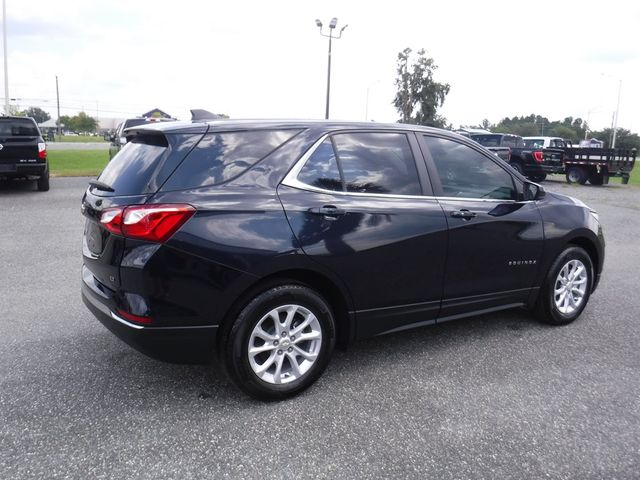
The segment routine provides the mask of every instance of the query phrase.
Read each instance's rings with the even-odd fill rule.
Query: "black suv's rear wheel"
[[[522,175],[524,176],[524,169],[523,165],[519,162],[518,161],[514,161],[509,164],[512,168]]]
[[[545,173],[536,173],[538,174],[534,174],[531,176],[531,180],[534,182],[541,182],[545,180],[547,176],[547,174]]]
[[[554,325],[563,325],[572,322],[582,313],[589,299],[593,283],[593,265],[591,259],[584,249],[576,246],[568,246],[555,260],[550,269],[540,291],[536,306],[536,314],[540,321]]]
[[[234,323],[224,346],[224,360],[231,379],[248,394],[259,399],[280,399],[295,395],[309,386],[321,375],[329,361],[335,342],[335,329],[334,320],[330,307],[323,298],[310,288],[300,285],[286,284],[271,288],[255,297],[242,310]]]
[[[49,184],[49,176],[50,178],[48,166],[45,173],[45,174],[38,178],[37,183],[37,187],[38,191],[48,191],[50,187]]]

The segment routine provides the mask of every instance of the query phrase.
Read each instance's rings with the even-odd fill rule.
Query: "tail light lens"
[[[134,238],[153,242],[164,243],[195,213],[196,209],[190,205],[184,204],[160,204],[158,205],[139,205],[122,208],[107,209],[102,212],[100,222],[110,232],[130,238]]]
[[[38,148],[39,154],[38,154],[40,159],[46,159],[46,144],[42,142],[41,144],[39,141],[38,146]]]
[[[541,151],[534,151],[533,154],[534,158],[537,163],[542,163],[543,161],[543,152]]]

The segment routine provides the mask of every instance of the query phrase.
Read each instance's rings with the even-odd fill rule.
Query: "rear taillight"
[[[38,143],[39,158],[42,159],[46,159],[46,144],[44,143]]]
[[[123,208],[110,208],[103,211],[101,215],[100,222],[106,229],[112,233],[119,235],[122,235],[121,225],[122,223],[122,218]]]
[[[102,212],[100,223],[110,232],[127,237],[161,243],[169,239],[196,211],[194,207],[184,204],[161,204],[159,205],[139,205],[122,208],[107,209]]]
[[[534,158],[537,163],[542,163],[543,161],[543,152],[541,151],[534,151],[533,154]]]

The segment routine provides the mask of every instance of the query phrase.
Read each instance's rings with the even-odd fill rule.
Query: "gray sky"
[[[456,126],[479,123],[484,117],[495,123],[505,116],[540,114],[555,120],[569,115],[586,119],[594,130],[610,125],[618,90],[618,79],[622,79],[622,96],[618,126],[640,131],[640,34],[640,2],[550,1],[523,2],[475,1],[274,1],[135,1],[7,0],[10,96],[22,107],[40,106],[55,116],[55,74],[59,75],[61,114],[73,114],[82,109],[95,116],[121,117],[136,115],[157,107],[186,120],[189,108],[202,108],[240,118],[270,117],[317,118],[324,117],[327,41],[314,25],[317,17],[327,24],[333,15],[339,18],[338,28],[348,23],[342,39],[333,43],[331,118],[365,120],[369,90],[368,119],[393,122],[399,117],[392,105],[397,54],[404,47],[425,48],[439,66],[435,78],[452,86],[441,113]]]

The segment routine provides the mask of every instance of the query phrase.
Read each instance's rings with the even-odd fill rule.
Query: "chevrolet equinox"
[[[126,131],[130,140],[85,191],[81,209],[86,218],[83,242],[82,297],[89,310],[112,332],[138,350],[156,358],[173,361],[205,361],[217,355],[232,380],[249,395],[267,400],[292,396],[312,384],[326,368],[335,347],[363,338],[515,307],[529,308],[541,321],[555,325],[569,324],[581,314],[599,281],[604,259],[604,241],[597,213],[577,199],[543,190],[477,143],[447,131],[411,125],[312,121],[229,121],[173,122],[140,125]]]

